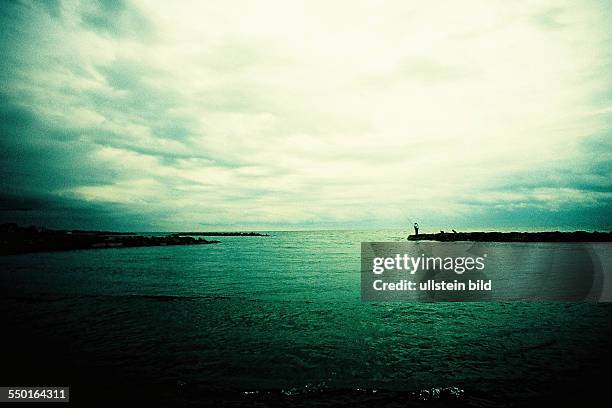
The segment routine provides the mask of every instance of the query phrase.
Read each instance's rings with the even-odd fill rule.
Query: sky
[[[606,1],[268,1],[57,1],[4,1],[0,7],[0,221],[51,227],[147,231],[407,228],[417,220],[423,232],[444,229],[612,229],[612,5]]]

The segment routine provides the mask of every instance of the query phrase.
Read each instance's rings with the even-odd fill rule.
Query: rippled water
[[[163,405],[310,406],[362,405],[403,406],[434,400],[435,404],[483,406],[513,405],[540,399],[605,398],[603,383],[612,351],[612,306],[574,302],[374,303],[360,303],[360,241],[402,241],[406,237],[399,231],[329,231],[321,232],[272,232],[270,237],[222,237],[219,245],[88,250],[0,257],[0,285],[4,347],[0,356],[6,364],[2,374],[2,384],[36,385],[40,384],[71,385],[71,399],[90,405],[117,397]]]

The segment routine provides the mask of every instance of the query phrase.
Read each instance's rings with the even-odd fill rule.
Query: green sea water
[[[116,397],[166,406],[312,406],[363,405],[398,406],[429,404],[456,406],[511,406],[544,399],[605,398],[605,379],[612,353],[612,306],[579,302],[362,303],[360,299],[360,242],[365,241],[404,241],[403,231],[317,231],[313,232],[271,232],[269,237],[222,237],[220,245],[126,248],[19,255],[0,257],[0,286],[3,333],[3,384],[35,385],[40,384],[70,385],[72,399],[87,406],[106,403]]]

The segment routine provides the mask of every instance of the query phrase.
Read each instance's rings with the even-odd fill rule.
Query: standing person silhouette
[[[419,235],[418,234],[419,227],[417,222],[415,222],[414,225],[415,235]]]

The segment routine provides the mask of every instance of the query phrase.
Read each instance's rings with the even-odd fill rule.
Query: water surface
[[[367,303],[360,302],[360,241],[405,241],[405,234],[399,231],[325,231],[317,232],[270,232],[270,237],[223,237],[218,245],[103,249],[0,257],[0,288],[4,345],[2,383],[18,385],[71,385],[71,399],[91,405],[114,396],[163,405],[311,406],[376,404],[382,406],[421,404],[423,400],[445,405],[494,406],[520,404],[533,399],[604,398],[602,385],[612,350],[612,306],[575,302]]]

